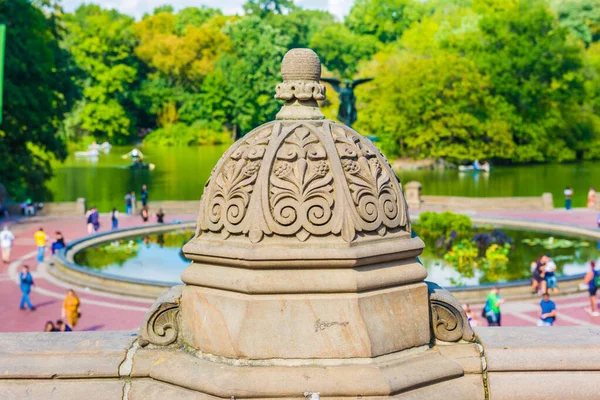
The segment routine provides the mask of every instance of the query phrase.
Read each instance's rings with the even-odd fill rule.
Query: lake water
[[[489,270],[481,267],[481,260],[460,271],[444,260],[445,249],[436,246],[436,239],[424,237],[427,246],[420,258],[428,273],[428,280],[447,287],[459,285],[475,285],[498,280],[502,282],[531,278],[530,263],[542,254],[551,254],[557,265],[557,275],[573,275],[587,272],[589,260],[597,260],[600,255],[596,242],[555,235],[553,240],[570,239],[573,245],[565,248],[557,247],[549,248],[542,245],[529,245],[522,241],[537,238],[547,240],[551,235],[519,230],[502,230],[512,242],[512,249],[509,254],[507,266],[493,278],[487,275]],[[85,249],[75,255],[75,262],[82,266],[118,277],[135,278],[181,285],[180,275],[189,264],[181,252],[181,247],[194,235],[192,230],[179,229],[166,234],[132,238],[110,243],[106,243]],[[481,228],[473,232],[489,231]],[[415,232],[419,233],[419,227],[415,225]]]
[[[129,151],[132,147],[114,147],[109,154],[102,154],[95,160],[70,156],[65,162],[54,164],[55,177],[48,184],[55,201],[73,201],[79,197],[85,197],[90,205],[96,205],[102,211],[108,211],[114,206],[123,208],[125,192],[134,190],[138,195],[142,184],[148,184],[151,200],[198,200],[211,170],[228,146],[177,147],[161,147],[143,146],[142,150],[145,156],[144,161],[155,164],[155,170],[130,170],[130,161],[122,159],[121,155]],[[399,171],[398,175],[404,184],[414,179],[423,183],[423,194],[487,197],[508,196],[537,196],[545,192],[553,192],[556,206],[562,205],[564,186],[572,186],[575,192],[574,207],[584,207],[590,185],[600,189],[600,161],[578,163],[495,167],[490,174],[459,173],[455,170],[433,171],[429,170],[413,171]]]

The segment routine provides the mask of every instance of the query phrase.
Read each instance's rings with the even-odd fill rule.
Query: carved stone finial
[[[287,52],[283,59],[281,66],[281,72],[284,82],[277,85],[275,98],[287,101],[275,118],[282,120],[315,120],[324,119],[324,116],[320,110],[317,101],[325,99],[325,86],[319,83],[321,72],[321,64],[319,58],[315,52],[310,49],[298,48]]]

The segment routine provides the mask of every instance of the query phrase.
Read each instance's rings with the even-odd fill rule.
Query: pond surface
[[[150,200],[198,200],[211,170],[228,146],[170,147],[143,146],[144,162],[156,164],[154,171],[129,169],[130,161],[122,159],[121,155],[130,151],[132,147],[114,147],[109,154],[102,154],[96,159],[83,158],[70,155],[64,163],[54,163],[55,176],[48,185],[55,201],[73,201],[80,197],[86,197],[89,206],[95,205],[102,211],[108,211],[114,207],[124,208],[124,193],[134,190],[139,195],[142,184],[148,184]],[[434,171],[430,170],[410,171],[399,171],[398,175],[404,184],[414,179],[423,183],[423,194],[485,197],[508,196],[540,196],[544,192],[553,192],[556,207],[562,205],[564,188],[568,185],[574,188],[574,207],[584,207],[590,185],[600,189],[600,162],[582,162],[571,164],[558,164],[496,167],[488,174],[460,173],[456,170]]]
[[[177,230],[167,234],[132,238],[88,248],[76,254],[75,261],[79,265],[114,276],[165,282],[171,284],[181,284],[180,275],[189,263],[183,256],[180,250],[182,245],[192,237],[193,230]],[[508,255],[509,260],[505,269],[498,273],[494,281],[503,282],[531,278],[530,263],[543,254],[550,254],[557,263],[557,276],[582,274],[588,270],[589,261],[600,259],[600,252],[596,242],[569,237],[519,230],[501,230],[512,242],[512,248]],[[459,273],[457,268],[444,259],[445,249],[436,247],[436,240],[424,238],[427,246],[420,258],[429,273],[427,279],[446,287],[487,283],[491,281],[488,270],[476,265],[463,267]],[[536,242],[536,239],[544,241],[542,245],[529,245],[528,241]],[[473,233],[491,231],[479,228]]]

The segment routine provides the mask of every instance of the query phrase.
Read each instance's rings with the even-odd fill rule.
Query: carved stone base
[[[148,377],[154,379],[143,381],[144,392],[148,395],[145,399],[153,399],[151,386],[165,394],[180,395],[194,393],[222,398],[304,398],[303,393],[307,390],[320,393],[321,397],[367,397],[392,396],[400,398],[448,398],[444,394],[454,385],[455,398],[468,399],[483,399],[483,384],[479,375],[472,379],[472,375],[464,382],[465,373],[460,363],[443,355],[436,349],[419,348],[408,352],[402,352],[369,359],[335,360],[274,360],[258,362],[219,358],[185,353],[181,351],[139,350],[134,364],[140,366],[134,371],[133,378]],[[441,382],[447,384],[437,386]],[[423,397],[419,393],[428,395]]]

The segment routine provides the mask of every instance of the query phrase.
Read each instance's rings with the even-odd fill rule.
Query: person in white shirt
[[[572,197],[574,193],[573,189],[570,187],[566,187],[564,191],[565,201],[565,209],[568,211],[570,211],[572,206]]]
[[[555,275],[557,267],[556,265],[549,255],[544,255],[542,258],[542,262],[545,266],[545,278],[547,286],[547,292],[558,292],[557,281],[556,275]]]
[[[15,238],[14,234],[9,230],[8,226],[4,226],[2,231],[0,233],[0,248],[1,246],[2,259],[5,264],[9,263],[12,249],[12,245]]]

